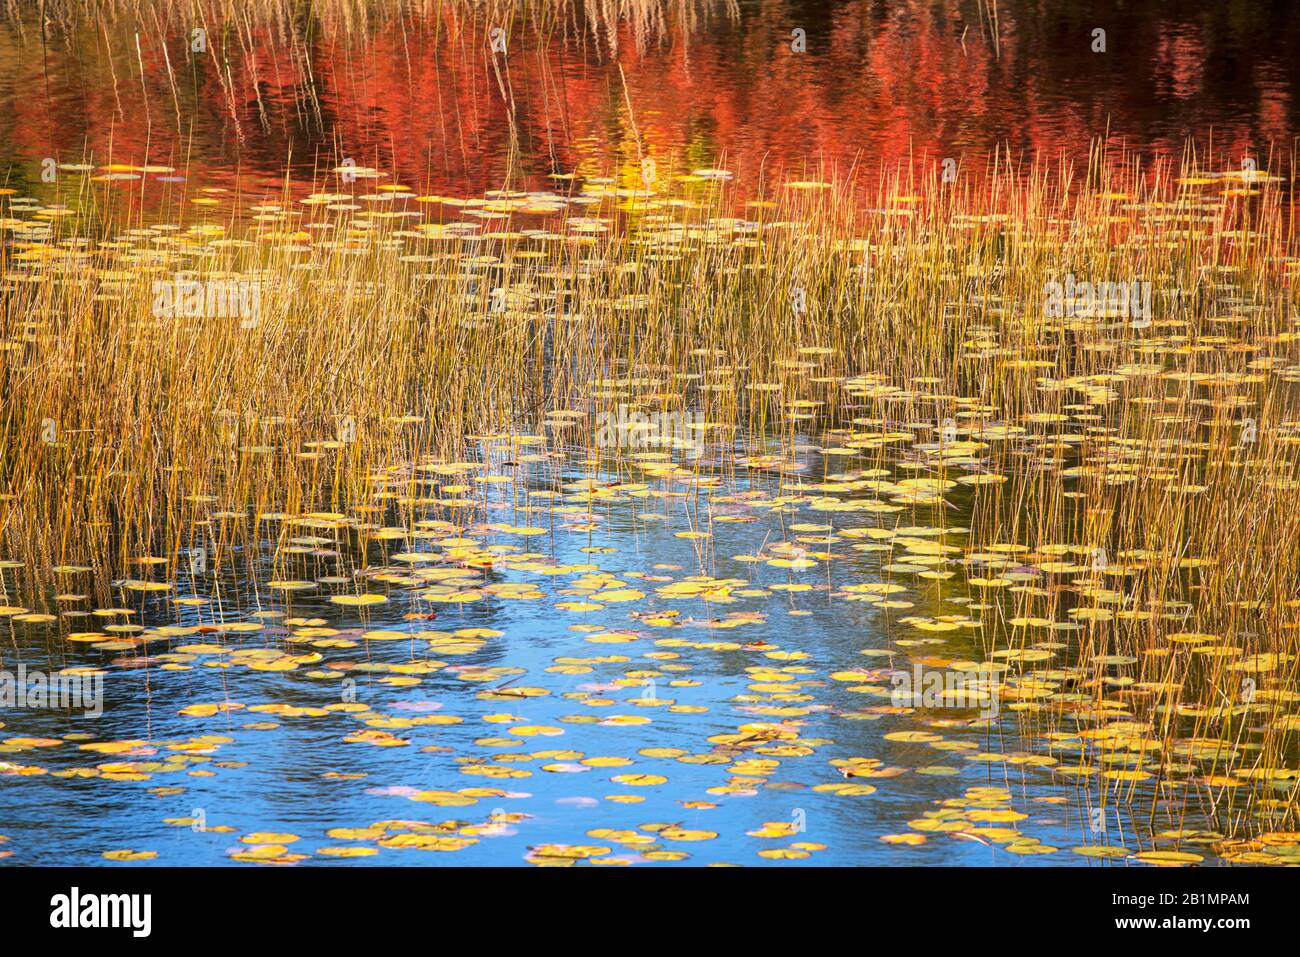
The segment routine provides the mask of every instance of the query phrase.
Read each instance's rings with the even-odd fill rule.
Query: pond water
[[[511,28],[505,58],[493,53],[484,36],[494,25],[437,11],[458,4],[433,4],[406,16],[344,17],[351,4],[284,4],[294,15],[195,25],[171,4],[156,4],[148,22],[118,16],[98,25],[53,16],[43,37],[35,16],[0,26],[0,158],[14,184],[39,184],[40,161],[170,165],[205,183],[275,192],[290,178],[309,183],[323,158],[382,169],[421,189],[472,197],[500,187],[541,188],[551,173],[605,175],[650,156],[664,168],[724,165],[743,185],[798,169],[876,170],[911,158],[952,159],[979,170],[1000,147],[1019,163],[1034,158],[1085,160],[1091,141],[1107,136],[1140,151],[1142,158],[1180,157],[1189,139],[1206,155],[1235,166],[1249,156],[1265,167],[1271,151],[1288,149],[1297,118],[1296,23],[1280,5],[1261,2],[1172,6],[1159,2],[1110,3],[1095,11],[1032,3],[789,3],[696,1],[657,17],[608,17],[619,5],[569,5],[569,15],[540,35],[522,22]],[[204,54],[191,52],[193,29],[207,29]],[[1094,29],[1106,30],[1106,52],[1092,53]],[[805,53],[792,52],[794,30],[804,30]]]
[[[958,550],[966,541],[960,508],[933,526],[909,526],[912,510],[869,514],[825,510],[836,494],[798,491],[765,468],[716,490],[680,475],[633,483],[586,463],[501,464],[520,450],[506,440],[465,476],[501,475],[468,500],[449,483],[451,502],[407,514],[427,535],[412,553],[379,543],[362,552],[339,516],[299,519],[290,538],[232,550],[230,569],[183,567],[175,590],[153,598],[141,578],[119,587],[123,610],[97,620],[149,626],[117,635],[146,643],[117,651],[111,626],[90,625],[62,649],[40,640],[42,627],[15,629],[24,640],[5,657],[34,669],[101,667],[107,672],[102,717],[8,711],[5,768],[41,766],[49,774],[0,777],[14,862],[86,863],[112,847],[157,853],[156,864],[228,863],[245,834],[301,837],[273,857],[343,846],[384,847],[374,863],[429,864],[429,850],[384,846],[404,825],[339,841],[326,832],[403,821],[445,825],[447,863],[516,863],[594,846],[607,864],[677,856],[691,863],[766,863],[759,850],[810,863],[1058,863],[1071,846],[1155,847],[1149,822],[1134,823],[1124,803],[1093,810],[1052,768],[1083,749],[1079,738],[1022,737],[1016,715],[973,691],[968,707],[911,709],[912,660],[981,660],[971,598],[942,579],[899,584],[905,571],[890,542],[928,563],[939,545]],[[924,836],[910,825],[948,801],[973,796],[974,820],[1004,832],[919,847],[881,842],[888,835]],[[437,560],[455,549],[495,549],[497,561],[487,572]],[[1072,661],[1076,624],[1039,654],[1058,667]],[[785,468],[840,474],[811,451]],[[255,525],[231,515],[220,538],[241,538]],[[118,743],[107,753],[87,752],[70,735]],[[360,591],[376,605],[338,605]],[[649,452],[642,463],[653,470],[668,453]],[[988,554],[985,569],[1014,563]],[[676,827],[665,841],[654,824]]]
[[[1064,335],[1013,356],[1014,387],[994,390],[966,368],[957,418],[917,423],[910,391],[887,416],[888,382],[954,399],[903,345],[893,367],[820,369],[831,348],[799,347],[803,392],[789,383],[783,417],[697,449],[689,426],[646,448],[621,433],[591,449],[556,426],[573,394],[621,400],[670,388],[593,336],[611,383],[594,376],[454,456],[377,457],[351,486],[323,465],[294,504],[226,497],[273,474],[268,461],[345,459],[357,435],[300,444],[233,440],[225,472],[186,462],[205,492],[159,471],[155,497],[138,506],[97,492],[130,470],[113,452],[179,440],[200,417],[180,402],[106,443],[36,409],[46,348],[75,383],[100,353],[56,344],[75,299],[16,307],[29,282],[100,280],[85,328],[110,329],[131,269],[156,267],[174,246],[223,255],[239,227],[282,241],[285,262],[312,247],[296,202],[343,223],[338,260],[388,212],[417,221],[416,192],[438,212],[384,249],[454,241],[395,261],[418,270],[446,260],[492,319],[527,299],[543,329],[525,352],[550,377],[591,358],[577,346],[558,360],[564,304],[500,279],[518,264],[489,242],[546,242],[554,230],[656,229],[716,184],[738,208],[773,184],[862,174],[864,192],[900,163],[925,177],[950,157],[976,181],[996,163],[1087,161],[1094,139],[1107,135],[1146,164],[1181,160],[1190,137],[1206,169],[1268,168],[1296,128],[1295,20],[1260,2],[1200,13],[1151,2],[1116,5],[1102,17],[1027,3],[742,2],[677,5],[671,15],[593,22],[578,5],[554,21],[510,23],[502,55],[487,40],[495,26],[447,3],[396,17],[285,3],[278,13],[195,25],[166,3],[148,21],[25,15],[0,22],[0,144],[6,237],[4,374],[14,421],[51,422],[73,464],[31,466],[38,443],[5,440],[4,501],[38,516],[87,503],[86,541],[35,536],[0,555],[2,668],[103,683],[95,709],[4,706],[0,713],[0,864],[242,865],[617,864],[1130,866],[1143,863],[1293,863],[1296,772],[1230,778],[1267,740],[1270,753],[1295,757],[1289,714],[1208,738],[1206,709],[1129,720],[1128,704],[1165,693],[1164,665],[1108,643],[1106,622],[1142,620],[1212,660],[1224,649],[1190,620],[1203,566],[1182,551],[1160,594],[1112,595],[1134,571],[1110,567],[1081,534],[1058,546],[1029,541],[1015,513],[1053,498],[1026,476],[1038,468],[1062,484],[1061,527],[1092,531],[1079,491],[1097,459],[1133,461],[1097,439],[1103,405],[1162,363],[1186,373],[1143,394],[1131,417],[1190,393],[1204,362],[1251,362],[1256,347],[1224,348],[1251,308],[1230,274],[1205,309],[1230,327],[1200,346],[1163,326],[1153,353],[1131,328],[1095,351]],[[1210,389],[1272,380],[1285,446],[1293,449],[1295,361],[1278,359],[1210,381]],[[1252,178],[1193,210],[1240,240]],[[632,209],[650,159],[661,178],[693,171],[680,204]],[[1189,496],[1204,447],[1189,444],[1145,464]],[[974,363],[1019,340],[992,322],[949,343]],[[533,400],[534,366],[520,365],[481,390],[513,408]],[[1245,661],[1276,702],[1294,690],[1293,656]],[[665,333],[665,346],[698,380],[747,340],[739,333],[703,359]],[[689,235],[747,250],[754,222],[715,218]],[[241,374],[236,349],[194,381],[194,407]],[[1244,784],[1267,804],[1246,823],[1222,809],[1223,792]],[[134,378],[105,378],[104,403],[136,414]],[[185,379],[209,332],[164,347]],[[1012,494],[981,511],[976,498],[1020,461]],[[1267,627],[1232,618],[1243,654]],[[609,280],[605,300],[636,309],[638,297]],[[833,376],[854,400],[819,409]],[[1033,704],[1048,701],[1068,718],[1050,722]],[[159,337],[123,319],[149,350]],[[1076,429],[1053,451],[1050,428]],[[1227,832],[1269,844],[1223,844]],[[102,398],[88,385],[78,409]]]

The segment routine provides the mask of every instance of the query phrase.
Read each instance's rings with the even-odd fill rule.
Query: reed
[[[51,203],[6,196],[0,349],[0,545],[11,587],[47,609],[67,566],[91,568],[102,603],[125,581],[176,583],[189,550],[203,543],[218,564],[238,562],[244,546],[317,533],[362,545],[413,539],[421,506],[456,499],[457,467],[511,448],[586,463],[594,479],[620,477],[693,489],[708,525],[708,493],[756,470],[780,475],[782,490],[827,513],[882,512],[898,527],[968,521],[962,546],[947,549],[889,532],[898,577],[922,590],[964,588],[986,660],[963,665],[992,673],[1028,736],[1049,735],[1061,764],[1100,805],[1151,789],[1151,813],[1177,821],[1193,803],[1221,821],[1233,854],[1255,853],[1258,833],[1294,823],[1294,697],[1300,642],[1300,518],[1290,505],[1299,484],[1289,182],[1279,173],[1206,172],[1190,153],[1179,168],[1148,168],[1101,145],[1087,170],[997,158],[947,184],[933,167],[899,168],[871,183],[854,178],[765,183],[742,195],[727,179],[683,168],[647,189],[631,166],[567,192],[428,197],[363,169],[356,184],[322,168],[315,191],[248,209],[194,205],[156,223],[114,222],[113,183],[90,174]],[[598,417],[619,408],[698,412],[705,455],[650,460],[595,444]],[[204,303],[196,316],[158,306],[176,282],[256,291],[256,315]],[[1131,314],[1130,302],[1080,297],[1081,283],[1150,284],[1151,316]],[[799,470],[803,445],[821,449],[821,475]],[[1069,667],[1034,670],[1059,647],[1070,647]],[[1054,284],[1073,276],[1076,296],[1052,303]],[[711,574],[718,556],[700,545],[700,573]],[[909,557],[937,575],[918,580]]]

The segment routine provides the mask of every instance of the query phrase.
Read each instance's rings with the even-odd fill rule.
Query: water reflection
[[[985,862],[994,852],[987,840],[885,845],[973,787],[998,790],[978,823],[1014,823],[1050,847],[1101,841],[1087,802],[1046,765],[1082,742],[1051,742],[1007,713],[994,726],[880,708],[879,670],[934,649],[912,638],[894,642],[894,609],[827,601],[830,576],[796,592],[771,562],[752,573],[755,590],[740,607],[772,625],[790,669],[774,676],[765,644],[729,640],[731,620],[705,600],[681,626],[691,641],[661,644],[653,632],[594,640],[593,632],[639,628],[618,608],[527,605],[488,592],[420,621],[410,594],[364,614],[327,599],[393,571],[385,548],[306,536],[292,555],[242,522],[245,549],[212,579],[179,576],[197,607],[129,594],[140,626],[208,628],[142,648],[68,645],[57,627],[24,629],[4,661],[112,667],[106,718],[94,737],[155,741],[116,760],[26,739],[69,734],[66,719],[42,713],[7,716],[4,772],[41,764],[51,775],[0,775],[22,861],[92,862],[108,847],[156,848],[163,863],[225,863],[239,834],[300,832],[307,853],[338,843],[327,831],[394,819],[455,820],[460,833],[502,813],[526,816],[462,849],[452,863],[520,863],[536,845],[604,839],[601,829],[709,828],[719,836],[691,851],[696,864],[754,858],[754,831],[797,820],[824,862]],[[195,197],[192,183],[268,193],[310,182],[320,168],[351,160],[436,192],[475,196],[507,184],[548,187],[554,174],[635,176],[648,157],[668,171],[724,164],[744,191],[793,166],[875,169],[910,156],[980,163],[992,150],[1080,157],[1098,134],[1135,141],[1141,156],[1177,153],[1189,132],[1229,161],[1266,153],[1294,124],[1287,32],[1262,4],[1199,15],[1138,4],[1096,19],[1026,5],[742,3],[694,6],[662,18],[654,4],[630,4],[621,23],[587,22],[585,7],[553,21],[508,24],[504,51],[491,49],[492,17],[464,17],[450,4],[360,22],[293,4],[291,16],[195,26],[162,14],[152,29],[111,17],[97,33],[73,17],[8,22],[0,42],[11,188],[44,193],[45,158],[177,167],[116,191],[126,204]],[[765,523],[721,525],[707,547],[679,537],[700,524],[690,502],[659,503],[670,519],[649,521],[637,501],[618,500],[581,528],[547,529],[546,559],[583,566],[597,549],[612,576],[743,572],[732,557],[784,539],[786,513],[775,507]],[[726,738],[781,711],[787,681],[809,749],[772,775],[752,773],[755,757]],[[931,619],[973,608],[967,588],[919,585],[906,606]],[[672,787],[633,796],[614,789],[620,765],[580,765],[626,755],[638,774],[672,780]],[[412,795],[479,782],[463,773],[487,771],[473,802],[411,808]],[[1076,623],[1065,622],[1048,655],[1073,696]],[[945,631],[944,658],[978,664],[987,650],[971,634]],[[905,786],[865,785],[868,759],[908,775]],[[1097,682],[1131,682],[1133,662],[1100,661]],[[879,557],[864,550],[841,562],[851,576],[878,573]],[[660,707],[659,693],[690,711],[656,710],[650,723],[598,720]],[[472,647],[448,652],[426,634],[467,629]],[[587,466],[567,462],[538,489],[583,480]],[[315,598],[267,592],[274,579],[304,579]],[[1151,846],[1151,830],[1117,818],[1130,849]],[[39,840],[40,823],[52,803],[61,802],[54,842]],[[385,845],[384,863],[426,863],[420,852]],[[251,710],[198,714],[183,709],[236,700]],[[244,666],[283,663],[291,652],[321,657],[281,671]],[[955,493],[951,521],[971,521],[969,493]],[[158,822],[202,818],[207,829],[169,832]],[[549,695],[511,697],[514,681],[545,685]],[[361,718],[347,709],[341,686],[374,711]],[[559,579],[547,598],[590,597]],[[404,671],[440,656],[454,659],[438,672]],[[93,785],[66,775],[90,766],[104,772]],[[490,502],[525,523],[514,498]],[[184,650],[219,634],[224,650]],[[417,724],[410,717],[456,717],[461,723]],[[365,638],[372,630],[410,632],[409,638]],[[648,674],[664,687],[637,700]],[[518,580],[490,570],[494,586]],[[1187,822],[1213,823],[1195,807]]]
[[[120,592],[134,624],[190,629],[125,652],[62,641],[57,631],[24,627],[3,662],[46,663],[60,646],[60,666],[109,666],[104,717],[86,725],[87,741],[139,741],[142,750],[128,754],[87,754],[73,737],[58,747],[32,747],[23,738],[77,734],[85,723],[43,711],[5,711],[5,759],[50,772],[36,777],[0,775],[15,863],[88,863],[110,848],[149,849],[158,864],[231,864],[242,834],[299,834],[290,849],[327,864],[319,849],[349,844],[326,832],[387,821],[457,822],[457,829],[503,815],[519,818],[434,863],[518,865],[538,846],[611,843],[583,836],[664,822],[717,837],[683,844],[691,862],[799,863],[801,858],[764,861],[754,851],[784,843],[754,836],[767,827],[798,822],[788,841],[821,846],[806,863],[1081,864],[1084,860],[1060,853],[1012,858],[984,840],[937,840],[917,847],[883,843],[970,788],[1005,789],[1022,833],[1052,849],[1104,840],[1089,824],[1087,796],[1024,756],[1048,753],[1010,710],[986,727],[961,710],[906,712],[864,688],[867,667],[902,666],[932,648],[951,659],[984,657],[976,632],[898,642],[898,616],[948,614],[969,602],[965,588],[939,581],[909,590],[908,612],[833,599],[818,577],[729,559],[771,545],[784,517],[775,508],[757,523],[715,523],[715,571],[750,583],[734,597],[667,603],[684,617],[667,629],[630,619],[623,604],[561,612],[549,603],[493,600],[431,606],[392,586],[389,602],[361,611],[330,603],[329,594],[348,593],[352,574],[393,573],[392,552],[379,541],[360,551],[340,537],[338,565],[309,554],[285,555],[283,539],[265,537],[224,569],[179,580],[177,593]],[[572,571],[540,586],[562,601],[583,568],[599,567],[645,590],[704,569],[683,530],[697,525],[688,499],[641,500],[629,495],[591,509],[592,530],[549,536],[538,550]],[[806,753],[783,754],[769,771],[744,773],[764,753],[729,748],[721,739],[754,722],[786,722],[808,743]],[[875,789],[860,795],[823,792],[841,779],[834,764],[866,757],[904,775],[846,779]],[[230,656],[260,649],[283,655],[319,652],[323,661],[286,671],[253,671]],[[453,722],[393,730],[408,745],[376,747],[347,739],[370,726],[430,715]],[[493,637],[464,653],[442,654],[419,635],[483,628]],[[828,582],[882,576],[878,553],[847,550]],[[1114,842],[1149,847],[1150,821],[1133,835],[1128,806],[1110,800]],[[523,488],[570,487],[568,462],[520,475]],[[485,787],[467,807],[412,803],[415,794]],[[486,514],[518,521],[513,493],[506,486],[484,500]],[[448,665],[408,686],[391,670],[432,658]],[[372,863],[430,864],[427,851],[387,847]],[[293,575],[325,583],[303,593],[275,593],[265,582]],[[731,490],[779,496],[782,483],[760,473]],[[618,785],[619,772],[663,776],[669,787]],[[506,700],[483,693],[517,683],[549,693]],[[528,771],[519,778],[467,776],[474,766]],[[185,711],[210,702],[236,703],[237,710],[206,716]],[[726,618],[737,613],[754,615],[761,628],[728,628]],[[962,503],[947,527],[958,541],[970,511]],[[505,667],[492,681],[466,681],[466,671]],[[497,583],[531,578],[508,568],[489,573]],[[614,857],[637,858],[637,845],[616,842]],[[776,680],[793,681],[786,717]],[[410,609],[432,607],[437,619],[411,621]],[[343,701],[365,705],[366,712],[325,711]],[[614,756],[628,766],[580,765]],[[352,695],[340,694],[339,675],[352,679]],[[93,781],[65,777],[96,766]],[[410,634],[404,641],[378,638],[394,630]],[[771,661],[764,644],[788,657]],[[865,526],[893,528],[890,517]],[[593,664],[566,674],[575,660]],[[971,760],[988,751],[997,762]]]
[[[1108,134],[1152,156],[1179,156],[1188,137],[1227,163],[1288,147],[1295,120],[1294,19],[1259,1],[1207,7],[1133,2],[1092,11],[1022,2],[989,6],[971,2],[746,2],[689,5],[687,15],[635,2],[616,26],[576,6],[544,28],[522,21],[510,24],[506,54],[493,50],[489,17],[450,14],[455,4],[426,4],[400,17],[344,18],[329,5],[294,5],[291,18],[264,21],[251,13],[227,25],[207,24],[206,53],[192,52],[191,26],[172,11],[143,23],[121,16],[93,26],[72,16],[50,21],[44,40],[32,12],[0,27],[0,137],[14,182],[36,183],[40,160],[170,164],[212,182],[269,190],[282,186],[285,163],[305,182],[319,163],[346,157],[432,190],[474,195],[508,184],[541,188],[551,173],[609,174],[619,163],[651,155],[670,168],[727,164],[743,182],[805,165],[870,170],[906,157],[953,158],[976,167],[1001,146],[1015,158],[1085,156],[1090,140]],[[1092,53],[1097,28],[1105,31],[1105,53]]]

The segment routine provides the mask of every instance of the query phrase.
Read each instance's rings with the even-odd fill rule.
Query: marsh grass
[[[743,198],[727,180],[688,171],[650,191],[631,167],[567,193],[505,193],[482,198],[420,197],[378,175],[345,185],[325,169],[312,196],[285,193],[252,220],[220,205],[177,210],[173,222],[113,224],[112,183],[88,178],[45,203],[5,196],[0,445],[0,554],[23,565],[21,587],[37,597],[58,588],[61,566],[91,567],[101,603],[146,555],[168,560],[145,577],[174,582],[190,549],[206,542],[216,563],[238,561],[239,546],[319,530],[367,545],[381,528],[409,529],[417,506],[438,502],[439,468],[504,446],[587,463],[593,477],[657,481],[691,490],[707,527],[709,494],[751,469],[778,473],[784,490],[825,512],[880,511],[899,526],[969,522],[964,546],[944,552],[905,544],[903,558],[940,554],[940,574],[965,580],[986,660],[953,665],[994,673],[1026,736],[1055,735],[1064,768],[1099,805],[1154,787],[1151,813],[1176,821],[1194,804],[1244,841],[1228,851],[1253,854],[1256,833],[1293,822],[1296,770],[1294,701],[1300,627],[1300,518],[1297,514],[1297,338],[1289,286],[1295,260],[1288,182],[1279,175],[1207,172],[1190,151],[1180,167],[1147,168],[1101,145],[1083,172],[1062,164],[1015,165],[1000,155],[948,185],[933,167],[901,168],[868,185],[850,177],[763,183]],[[592,446],[595,418],[623,402],[648,410],[696,410],[706,422],[704,458],[661,461]],[[179,274],[260,284],[257,324],[230,317],[156,317],[153,284]],[[1085,315],[1047,315],[1046,288],[1066,276],[1152,283],[1150,325],[1102,308]],[[1070,648],[1071,669],[1029,673],[1055,647]],[[801,446],[823,450],[823,475],[803,471]],[[718,555],[699,544],[700,573],[712,574]]]

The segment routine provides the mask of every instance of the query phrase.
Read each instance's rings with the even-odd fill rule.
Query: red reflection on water
[[[697,32],[679,27],[649,40],[622,26],[615,59],[605,43],[574,35],[539,42],[513,36],[508,56],[491,53],[483,23],[452,30],[420,19],[397,22],[348,38],[318,26],[310,42],[279,25],[251,28],[191,56],[184,26],[117,25],[55,36],[43,51],[37,29],[0,31],[0,59],[9,74],[0,91],[1,127],[13,161],[34,167],[41,157],[189,167],[202,182],[279,189],[287,162],[304,188],[314,167],[350,157],[420,189],[465,195],[506,186],[548,187],[547,172],[613,174],[649,155],[665,170],[726,164],[744,184],[768,176],[878,170],[909,159],[964,158],[970,170],[1001,146],[1020,159],[1086,155],[1090,141],[1107,134],[1151,155],[1179,156],[1189,135],[1212,145],[1217,160],[1234,164],[1249,152],[1266,165],[1270,144],[1288,147],[1295,119],[1295,80],[1286,67],[1291,28],[1269,21],[1267,5],[1243,4],[1229,21],[1222,12],[1188,14],[1139,3],[1109,16],[1106,54],[1090,52],[1092,19],[1072,11],[1045,12],[1029,2],[1000,5],[996,41],[980,5],[956,1],[889,3],[867,0],[825,5],[804,25],[795,2],[745,3],[737,20],[719,16]],[[791,50],[791,30],[806,29],[807,52]]]

